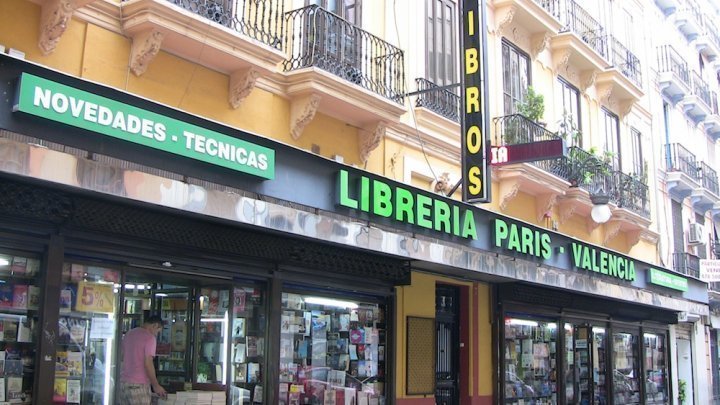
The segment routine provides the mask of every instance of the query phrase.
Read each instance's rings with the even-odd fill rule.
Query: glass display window
[[[645,391],[646,399],[646,404],[664,404],[669,401],[668,390],[668,373],[666,361],[666,344],[665,335],[660,333],[643,333],[644,349],[644,357],[645,381],[646,387]]]
[[[63,267],[59,307],[59,333],[56,346],[56,361],[53,398],[53,403],[113,404],[112,394],[114,388],[112,374],[116,368],[115,351],[115,329],[119,308],[120,271],[107,268],[70,263],[65,263]]]
[[[558,333],[557,323],[551,320],[534,318],[518,315],[509,315],[505,318],[504,327],[504,404],[548,404],[557,402],[556,354]]]
[[[282,293],[282,304],[280,350],[280,375],[278,391],[279,404],[293,404],[310,403],[323,405],[341,403],[372,403],[384,401],[386,330],[384,305],[290,293]]]
[[[263,383],[265,358],[266,320],[266,300],[263,290],[257,287],[245,286],[231,289],[230,335],[231,349],[229,354],[230,370],[229,378],[231,382],[231,398],[233,404],[263,403]]]
[[[601,404],[607,403],[606,362],[606,327],[584,323],[574,324],[565,324],[565,344],[566,356],[565,369],[566,403]]]
[[[614,332],[612,336],[613,394],[615,403],[630,404],[638,404],[641,402],[640,391],[640,386],[637,335],[632,333],[620,332]]]
[[[4,367],[0,367],[0,402],[4,401],[16,403],[32,403],[33,397],[33,385],[38,335],[38,312],[41,294],[38,284],[40,269],[40,263],[38,259],[20,255],[1,253],[0,258],[0,363],[4,363]]]

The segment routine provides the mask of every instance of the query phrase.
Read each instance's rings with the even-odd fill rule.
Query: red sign
[[[566,155],[567,149],[565,143],[562,139],[552,140],[510,145],[496,146],[491,147],[491,164],[496,166],[501,165],[513,164],[532,161],[546,160],[560,158]]]

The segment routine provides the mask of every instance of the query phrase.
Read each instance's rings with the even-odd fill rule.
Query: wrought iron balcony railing
[[[417,91],[423,91],[417,95],[416,107],[424,107],[444,117],[456,122],[460,122],[459,112],[460,104],[460,97],[456,94],[446,88],[442,88],[434,83],[423,78],[415,78]]]
[[[494,118],[493,121],[495,128],[496,145],[511,145],[551,140],[560,138],[558,135],[548,130],[544,127],[520,114],[513,114]]]
[[[716,92],[711,90],[710,94],[711,102],[711,106],[712,112],[715,116],[719,114],[718,105],[718,96]]]
[[[573,0],[567,0],[565,3],[565,10],[560,20],[566,25],[562,31],[570,31],[575,33],[599,54],[603,57],[608,58],[608,46],[606,41],[606,37],[604,29],[600,23],[591,16],[591,14],[581,7]]]
[[[285,14],[285,45],[289,58],[284,63],[285,72],[310,67],[317,67],[398,103],[402,102],[405,93],[404,84],[404,55],[402,50],[377,37],[317,5],[313,5],[290,11]]]
[[[696,181],[699,181],[698,168],[698,163],[695,155],[679,143],[674,143],[666,146],[666,152],[670,154],[670,160],[669,158],[670,167],[668,167],[668,171],[680,171]]]
[[[638,87],[642,87],[642,78],[641,67],[639,59],[619,41],[613,36],[609,34],[608,39],[610,47],[610,61],[611,65],[617,68],[622,74],[635,83]]]
[[[701,181],[703,187],[716,195],[720,195],[718,183],[718,176],[716,171],[711,167],[704,162],[700,162],[698,171]]]
[[[561,0],[536,0],[534,1],[544,9],[551,15],[560,21],[561,13]]]
[[[663,45],[658,48],[658,72],[673,72],[685,85],[690,86],[690,77],[687,63],[671,45]]]
[[[626,174],[616,170],[612,175],[613,179],[612,184],[611,198],[610,201],[616,204],[619,208],[623,208],[648,218],[650,217],[649,197],[649,189],[647,184],[638,176]]]
[[[674,252],[673,255],[673,268],[676,272],[694,277],[699,279],[699,258],[696,256],[688,253],[680,252]]]
[[[283,28],[284,1],[280,0],[168,0],[168,1],[194,13],[275,48],[280,49],[282,45],[281,36]]]
[[[697,96],[705,103],[709,109],[712,105],[710,93],[710,89],[708,85],[697,72],[693,71],[691,72],[692,86],[692,93]]]

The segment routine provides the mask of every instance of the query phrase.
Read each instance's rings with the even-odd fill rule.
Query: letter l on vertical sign
[[[490,202],[491,196],[491,189],[488,160],[489,128],[487,118],[487,98],[486,85],[487,81],[485,39],[485,0],[462,0],[459,7],[460,33],[462,55],[461,66],[461,95],[462,123],[461,127],[463,196],[463,201],[472,203],[483,202]]]

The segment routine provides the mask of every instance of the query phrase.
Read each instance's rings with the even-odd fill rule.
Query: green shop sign
[[[21,79],[18,102],[14,110],[23,112],[134,143],[267,179],[274,179],[274,150],[168,117],[32,75],[23,72]]]
[[[468,205],[437,197],[427,193],[419,193],[410,187],[372,176],[367,176],[341,169],[337,175],[337,194],[336,204],[347,209],[372,215],[393,222],[420,227],[453,238],[462,239],[468,244],[479,249],[500,252],[536,260],[550,266],[587,271],[626,282],[636,282],[636,261],[631,258],[618,254],[551,232],[507,218],[503,218]]]
[[[653,268],[649,268],[648,271],[648,277],[649,283],[657,285],[684,292],[688,290],[688,282],[686,278],[682,277]]]

